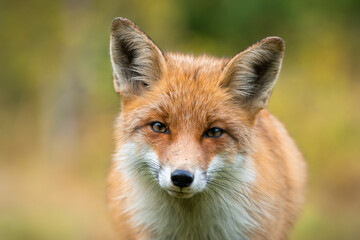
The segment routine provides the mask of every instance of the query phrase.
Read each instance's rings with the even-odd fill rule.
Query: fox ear
[[[163,65],[165,60],[161,51],[145,33],[131,21],[125,18],[117,18],[112,21],[110,40],[110,52],[114,75],[114,88],[121,96],[128,97],[134,95],[140,95],[144,90],[149,89],[154,82],[161,77]]]
[[[255,44],[237,55],[230,60],[223,71],[222,87],[228,87],[235,97],[235,99],[243,105],[247,109],[255,114],[261,109],[266,107],[274,85],[278,76],[281,66],[282,60],[284,53],[284,41],[278,37],[268,37]]]

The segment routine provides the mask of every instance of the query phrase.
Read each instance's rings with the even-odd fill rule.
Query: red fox
[[[110,54],[114,74],[113,84],[121,99],[121,112],[117,118],[115,131],[116,147],[108,179],[109,185],[109,206],[111,215],[120,239],[177,239],[181,240],[224,239],[287,239],[304,201],[306,177],[306,165],[300,152],[281,123],[265,109],[280,70],[284,51],[284,41],[278,37],[267,37],[230,59],[220,59],[204,55],[197,57],[161,51],[143,31],[127,18],[115,18],[111,27]]]

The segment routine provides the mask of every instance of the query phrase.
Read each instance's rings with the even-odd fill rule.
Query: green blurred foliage
[[[308,202],[290,239],[360,239],[360,109],[358,104],[360,100],[360,51],[358,46],[360,38],[360,0],[326,0],[310,1],[263,0],[249,1],[227,0],[184,0],[180,1],[152,0],[116,1],[82,0],[47,1],[43,0],[20,1],[0,0],[0,217],[0,239],[114,239],[106,211],[106,173],[112,151],[112,123],[119,109],[119,100],[112,88],[112,72],[108,54],[109,28],[112,19],[118,16],[127,17],[139,25],[162,49],[199,54],[205,53],[221,56],[233,56],[251,44],[269,35],[278,35],[285,39],[287,47],[282,72],[269,105],[270,110],[283,121],[301,148],[308,162],[309,173]]]

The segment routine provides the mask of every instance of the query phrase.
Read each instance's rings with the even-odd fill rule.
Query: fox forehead
[[[226,88],[221,88],[221,73],[228,60],[215,58],[206,56],[194,57],[190,55],[184,55],[168,53],[165,56],[167,65],[160,79],[144,94],[135,98],[128,102],[123,103],[123,112],[136,114],[138,117],[131,116],[130,118],[144,121],[148,123],[154,121],[161,121],[174,127],[176,126],[193,130],[204,129],[215,126],[220,127],[236,127],[240,122],[246,122],[246,112],[241,111],[238,105],[234,103],[233,98]]]

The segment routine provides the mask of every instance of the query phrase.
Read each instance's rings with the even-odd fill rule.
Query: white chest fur
[[[200,194],[196,195],[190,199],[177,199],[170,196],[165,192],[160,192],[156,190],[143,189],[142,194],[137,197],[130,207],[134,213],[133,222],[140,226],[142,226],[151,231],[153,239],[191,239],[248,239],[245,233],[257,224],[248,213],[246,209],[235,200],[217,196],[212,194]]]

